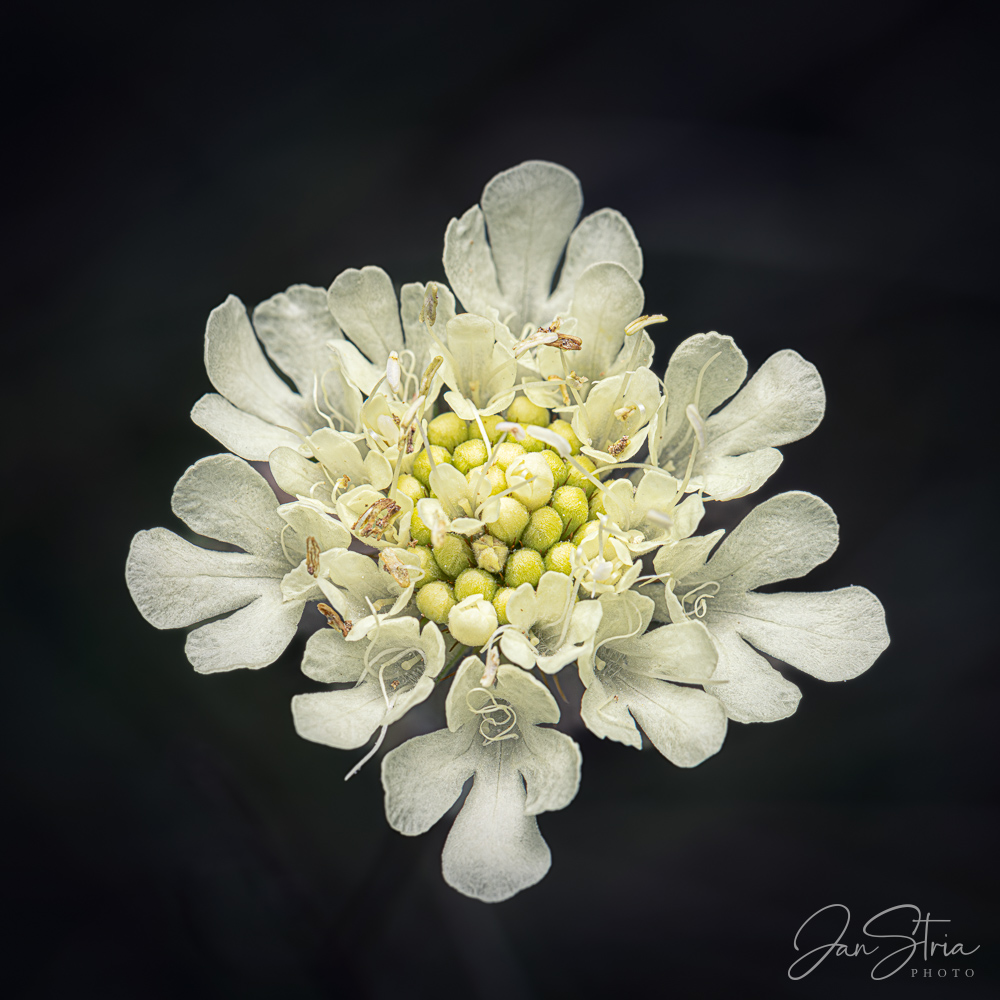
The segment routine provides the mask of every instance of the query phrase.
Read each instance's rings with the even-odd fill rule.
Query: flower
[[[804,492],[785,492],[757,506],[723,542],[702,569],[677,574],[676,591],[671,595],[672,580],[664,585],[668,616],[673,620],[696,616],[711,632],[719,658],[713,680],[726,682],[711,686],[711,692],[722,702],[730,719],[742,722],[771,722],[793,714],[802,695],[797,686],[779,673],[752,646],[821,680],[848,680],[866,671],[889,643],[884,611],[878,599],[864,587],[852,586],[821,593],[755,593],[758,587],[802,576],[829,558],[838,546],[838,524],[832,509],[818,497]]]
[[[699,488],[714,500],[730,500],[758,490],[783,461],[775,446],[797,441],[811,433],[821,421],[825,408],[825,392],[816,368],[791,349],[774,353],[726,407],[707,417],[734,394],[747,375],[747,362],[730,337],[710,333],[694,335],[680,344],[671,357],[663,382],[669,405],[659,413],[656,428],[650,432],[650,453],[660,466],[672,472],[685,469],[693,431],[686,410],[691,405],[703,419],[705,440],[701,443],[693,467],[689,488]]]
[[[867,669],[888,642],[881,604],[860,586],[820,594],[760,593],[756,588],[807,572],[837,548],[837,524],[830,507],[808,493],[786,493],[762,503],[727,538],[722,528],[699,535],[708,502],[720,503],[759,489],[782,460],[776,447],[809,434],[823,415],[824,391],[816,369],[792,350],[775,353],[741,389],[748,365],[732,339],[712,332],[685,339],[659,379],[648,329],[667,317],[643,313],[642,256],[629,223],[610,208],[578,220],[583,198],[576,177],[556,164],[532,161],[500,174],[445,235],[444,266],[451,286],[411,282],[397,291],[381,268],[348,269],[326,291],[300,284],[256,307],[251,321],[235,296],[211,313],[206,334],[206,366],[217,393],[200,399],[191,415],[230,449],[250,461],[268,460],[274,481],[296,501],[280,505],[261,475],[235,455],[215,455],[193,465],[177,485],[173,508],[191,529],[243,551],[203,549],[162,528],[136,535],[125,571],[139,611],[160,628],[205,622],[188,635],[187,654],[199,672],[265,666],[285,650],[309,601],[327,623],[307,641],[302,672],[331,688],[293,697],[292,718],[301,737],[341,750],[371,745],[345,776],[351,778],[379,751],[390,726],[443,685],[447,727],[403,742],[381,760],[387,820],[402,835],[420,835],[451,810],[473,779],[441,855],[444,878],[458,891],[485,902],[504,900],[542,879],[552,860],[534,817],[567,806],[579,788],[582,754],[573,739],[551,728],[561,712],[547,686],[576,663],[584,687],[579,716],[594,735],[639,749],[645,737],[672,764],[691,769],[721,749],[730,721],[772,721],[794,712],[800,692],[751,647],[823,679],[847,679]]]
[[[384,757],[382,771],[386,816],[391,826],[404,835],[415,836],[428,831],[458,799],[467,780],[473,776],[473,785],[449,834],[441,857],[445,881],[463,894],[489,903],[503,900],[540,881],[551,865],[551,853],[538,830],[536,815],[568,806],[578,791],[582,758],[578,745],[569,736],[541,725],[558,721],[561,714],[553,697],[540,682],[518,667],[500,666],[493,687],[481,686],[482,660],[468,656],[461,664],[446,700],[447,728],[409,740]]]
[[[603,594],[599,600],[603,613],[599,626],[579,658],[580,676],[586,688],[580,712],[587,727],[598,736],[642,748],[637,723],[662,755],[681,767],[694,767],[720,750],[726,734],[726,713],[716,699],[693,685],[703,685],[712,680],[717,660],[710,635],[701,622],[689,621],[648,630],[655,603],[645,596],[629,591]]]
[[[281,583],[292,567],[316,566],[323,548],[347,544],[349,537],[343,526],[304,504],[279,505],[268,483],[245,462],[227,454],[204,458],[187,470],[175,487],[171,506],[193,532],[242,548],[242,552],[218,551],[199,547],[162,528],[139,532],[132,541],[126,568],[127,587],[144,617],[158,629],[182,627],[232,611],[230,616],[200,626],[188,635],[185,650],[195,669],[204,674],[244,667],[256,669],[274,662],[292,639],[312,587],[305,588],[294,600],[284,600]]]
[[[435,677],[444,665],[444,641],[436,625],[429,623],[421,631],[415,618],[407,617],[383,623],[362,642],[351,642],[337,629],[323,629],[311,636],[307,644],[301,671],[311,678],[324,683],[349,683],[353,686],[330,691],[297,695],[292,699],[292,710],[296,731],[304,738],[340,749],[351,749],[362,746],[378,728],[384,728],[403,717],[409,709],[425,700],[433,690]]]

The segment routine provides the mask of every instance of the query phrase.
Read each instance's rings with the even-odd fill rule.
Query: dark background
[[[996,987],[995,613],[992,468],[997,327],[995,38],[985,3],[688,3],[655,5],[437,5],[226,8],[52,6],[6,14],[7,261],[5,397],[12,472],[7,553],[5,742],[6,984],[16,997],[324,997],[677,995],[986,996]],[[442,884],[438,859],[448,823],[413,841],[386,827],[375,763],[345,786],[341,778],[357,757],[300,741],[290,724],[289,696],[310,686],[298,672],[301,641],[267,671],[198,677],[184,661],[182,633],[155,633],[134,610],[122,580],[128,541],[137,529],[175,523],[168,497],[186,466],[219,446],[187,420],[190,406],[209,386],[200,361],[205,317],[231,291],[251,305],[296,281],[326,286],[341,269],[378,262],[398,281],[439,279],[442,232],[496,172],[529,158],[555,159],[579,174],[589,211],[611,204],[629,217],[645,251],[647,308],[670,316],[657,356],[660,371],[678,340],[709,328],[733,335],[755,369],[772,351],[790,346],[820,366],[830,403],[813,438],[785,448],[786,463],[755,499],[802,488],[828,499],[842,520],[842,550],[800,585],[807,590],[865,584],[885,601],[892,644],[868,674],[841,686],[797,678],[805,695],[796,716],[771,726],[732,726],[724,751],[692,772],[580,732],[585,780],[571,808],[541,818],[554,866],[540,885],[497,907],[470,902]],[[983,945],[972,959],[932,960],[930,969],[974,968],[972,979],[911,979],[909,971],[873,985],[866,959],[832,959],[799,984],[787,979],[795,930],[813,911],[836,901],[852,909],[851,944],[870,915],[901,902],[950,920],[948,940]],[[412,726],[440,725],[426,712]]]

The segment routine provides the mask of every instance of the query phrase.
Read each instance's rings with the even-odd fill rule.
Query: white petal
[[[386,704],[379,685],[369,678],[358,686],[334,691],[298,695],[292,698],[292,712],[296,733],[306,739],[339,749],[354,749],[364,745],[381,725],[386,714]]]
[[[360,270],[350,268],[339,275],[328,290],[330,310],[342,329],[375,366],[383,368],[390,352],[403,350],[403,344],[397,300],[390,277],[381,268],[368,266]]]
[[[312,679],[322,683],[355,683],[364,671],[364,648],[360,644],[347,642],[338,629],[324,628],[312,635],[307,642],[301,668],[303,673]]]
[[[784,350],[771,356],[728,405],[708,420],[709,453],[713,455],[740,455],[766,447],[773,447],[799,440],[812,432],[822,419],[825,408],[825,392],[817,369],[793,350]]]
[[[197,671],[204,673],[220,672],[239,668],[258,669],[275,661],[285,649],[294,636],[303,610],[302,602],[284,603],[277,580],[254,601],[226,618],[211,622],[191,632],[188,636],[185,647],[187,657]]]
[[[665,373],[664,382],[668,403],[662,441],[667,446],[677,446],[687,432],[686,406],[694,403],[699,374],[709,359],[718,354],[705,371],[696,405],[701,417],[706,417],[725,400],[735,393],[746,377],[748,363],[731,338],[713,332],[692,336],[681,343],[673,353]]]
[[[543,314],[551,289],[554,272],[578,217],[582,204],[582,194],[578,180],[571,172],[556,164],[539,161],[530,161],[496,175],[485,187],[481,201],[499,286],[507,306],[514,311],[515,319],[510,326],[516,333],[525,322],[540,324],[552,318]]]
[[[332,354],[339,364],[344,376],[367,395],[371,393],[375,385],[384,372],[384,364],[380,366],[369,361],[354,344],[346,340],[339,340],[331,343],[330,348]]]
[[[618,695],[617,687],[605,686],[602,682],[601,674],[584,665],[581,659],[580,675],[586,687],[581,703],[581,717],[588,729],[598,737],[610,739],[638,749],[642,747],[642,741],[634,720],[628,710],[627,702]]]
[[[486,237],[484,216],[479,206],[473,206],[459,219],[453,218],[446,229],[443,262],[448,281],[466,311],[482,315],[491,305],[497,309],[502,301],[492,254]]]
[[[748,594],[724,598],[721,606],[712,610],[713,615],[762,651],[792,665],[817,678],[828,681],[851,679],[867,670],[889,642],[882,605],[872,593],[862,587],[848,587],[829,592],[804,593]]]
[[[535,663],[535,651],[526,637],[520,631],[508,630],[503,633],[500,640],[500,647],[503,653],[510,661],[527,670],[531,670]]]
[[[690,577],[692,581],[715,580],[721,583],[723,591],[732,592],[751,590],[770,583],[801,577],[830,557],[838,545],[838,524],[832,509],[820,498],[806,492],[788,492],[772,498],[754,508],[723,542],[704,568]]]
[[[698,455],[695,464],[695,473],[692,481],[701,488],[706,495],[714,499],[727,500],[745,496],[758,490],[780,466],[783,460],[781,452],[773,448],[763,448],[740,456]]]
[[[602,379],[608,372],[625,342],[625,326],[642,313],[644,293],[636,278],[622,265],[614,263],[598,263],[592,265],[580,275],[576,283],[571,312],[578,322],[575,334],[582,339],[581,350],[571,355],[570,368],[592,380]],[[543,354],[553,354],[554,348],[542,349]],[[634,338],[629,338],[627,346],[631,349],[634,345]]]
[[[280,446],[296,447],[301,440],[300,435],[239,409],[223,397],[215,393],[208,393],[201,397],[192,408],[190,416],[195,424],[205,430],[229,450],[249,461],[266,461],[271,451]]]
[[[293,496],[302,496],[329,504],[331,497],[331,486],[320,464],[305,457],[295,449],[287,447],[281,447],[274,450],[269,457],[270,470],[278,486],[287,493]]]
[[[680,686],[629,672],[623,684],[628,685],[627,698],[629,710],[659,752],[679,767],[693,767],[719,751],[725,738],[727,725],[726,712],[715,698],[698,689]]]
[[[286,533],[286,548],[290,554],[301,560],[305,554],[305,539],[311,536],[315,538],[321,552],[334,548],[348,548],[351,542],[350,532],[337,520],[326,514],[310,503],[296,502],[281,505],[277,509],[278,516],[295,530],[290,536]]]
[[[564,809],[574,798],[579,788],[582,759],[580,748],[572,738],[556,730],[531,726],[520,729],[524,746],[531,753],[519,753],[516,765],[525,779],[527,794],[524,811],[529,815],[537,815],[543,812]]]
[[[570,237],[557,288],[549,304],[549,310],[552,315],[566,311],[573,299],[575,283],[588,267],[599,262],[614,262],[620,264],[638,281],[642,275],[643,264],[641,248],[628,221],[616,210],[605,208],[583,218]]]
[[[385,792],[385,811],[390,827],[407,836],[416,836],[429,830],[459,798],[464,784],[473,773],[475,761],[467,752],[471,744],[473,733],[471,729],[467,732],[453,733],[446,729],[413,738],[386,754],[381,765],[382,784]]]
[[[247,463],[233,455],[216,455],[201,459],[187,470],[176,485],[171,502],[174,513],[198,534],[234,544],[248,552],[286,564],[280,543],[280,533],[284,523],[277,515],[278,502],[269,484]],[[282,575],[287,568],[285,564],[278,575]]]
[[[204,549],[189,543],[164,527],[137,533],[132,542],[126,566],[126,581],[133,599],[144,618],[156,627],[162,629],[186,626],[249,604],[265,590],[278,584],[269,565],[253,555]]]
[[[205,365],[212,385],[235,406],[270,423],[294,429],[310,429],[306,421],[309,407],[298,394],[292,392],[270,366],[256,338],[242,302],[236,296],[229,296],[226,301],[211,312],[205,333]]]
[[[301,284],[289,287],[286,292],[280,293],[257,305],[253,314],[253,325],[267,352],[280,368],[292,378],[302,396],[309,400],[313,398],[314,377],[323,375],[332,365],[332,355],[328,345],[329,341],[342,339],[342,334],[329,309],[326,289]]]
[[[643,634],[611,642],[611,646],[626,655],[629,673],[682,682],[706,679],[712,676],[717,657],[710,634],[701,621],[690,621],[659,627]]]
[[[550,852],[540,834],[534,817],[525,815],[526,795],[524,783],[518,770],[509,760],[514,754],[502,744],[497,748],[477,754],[476,776],[471,790],[448,836],[442,856],[442,869],[445,881],[461,893],[485,902],[499,902],[540,881],[552,865]]]
[[[711,685],[710,691],[723,705],[729,718],[742,723],[776,721],[794,714],[802,695],[797,686],[786,679],[733,631],[714,627],[711,623],[709,627],[715,641],[719,657],[713,680],[728,682]]]

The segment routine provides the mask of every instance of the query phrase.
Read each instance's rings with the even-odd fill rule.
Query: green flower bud
[[[493,415],[479,417],[485,428],[490,444],[495,444],[499,439],[502,433],[496,430],[496,425],[502,421],[504,418],[497,414]],[[482,439],[482,434],[479,428],[478,422],[472,420],[468,427],[468,435],[469,439]]]
[[[473,468],[483,465],[487,459],[487,452],[485,443],[480,439],[470,439],[461,443],[454,449],[452,464],[465,475]]]
[[[568,473],[565,485],[577,486],[582,489],[589,498],[598,487],[574,465],[567,461]],[[586,455],[577,455],[574,461],[592,474],[597,467]]]
[[[464,537],[454,534],[448,534],[440,545],[433,546],[433,553],[434,557],[442,571],[448,578],[453,579],[459,575],[462,571],[475,565],[475,561],[470,544]]]
[[[443,575],[430,549],[425,545],[416,545],[408,548],[405,552],[416,556],[418,560],[416,564],[423,574],[415,584],[416,589],[421,589],[429,583],[443,579]],[[403,561],[408,565],[414,565],[411,560],[407,559]]]
[[[454,595],[456,600],[460,601],[475,594],[482,596],[488,601],[492,601],[496,594],[499,585],[497,580],[489,573],[481,569],[475,568],[465,570],[459,574],[454,583]]]
[[[555,451],[546,447],[540,453],[549,465],[553,475],[553,480],[554,488],[558,488],[566,483],[566,479],[568,475],[568,467],[566,462],[562,460]]]
[[[492,574],[501,574],[509,552],[508,546],[490,534],[485,534],[479,538],[473,540],[472,546],[478,567]]]
[[[486,643],[498,626],[498,617],[494,606],[479,595],[473,595],[456,604],[448,614],[448,627],[453,637],[465,645],[476,647]]]
[[[526,453],[524,448],[520,443],[513,441],[506,441],[496,447],[495,452],[494,465],[505,471],[512,462]]]
[[[452,412],[447,412],[439,415],[430,421],[427,431],[428,440],[431,444],[445,448],[452,453],[458,445],[468,439],[469,435],[468,425],[456,414]]]
[[[596,520],[599,514],[606,515],[607,513],[604,503],[604,493],[595,489],[589,499],[589,520]]]
[[[548,503],[553,494],[553,480],[548,463],[539,455],[523,455],[510,464],[506,471],[506,480],[508,487],[513,488],[512,496],[521,502],[529,511],[538,509]]]
[[[551,506],[559,515],[563,522],[564,528],[564,534],[571,534],[587,521],[589,514],[589,507],[586,495],[583,490],[576,486],[566,485],[555,491],[552,497]]]
[[[416,601],[418,609],[422,615],[439,625],[447,624],[450,611],[456,606],[451,585],[444,582],[436,581],[427,584],[418,591]]]
[[[429,489],[429,477],[432,469],[426,447],[417,456],[413,464],[412,474],[424,487]],[[447,449],[431,444],[432,452],[435,463],[442,464],[452,464],[452,455]]]
[[[530,517],[529,523],[523,532],[520,539],[523,546],[545,553],[559,541],[564,529],[564,525],[559,514],[549,506],[543,506],[533,511]]]
[[[544,566],[546,571],[552,571],[572,575],[573,565],[573,557],[576,547],[573,542],[565,541],[556,544],[547,552],[544,558]]]
[[[543,442],[538,439],[526,434],[524,442],[519,442],[527,453],[538,453],[547,450],[548,446]]]
[[[529,514],[525,507],[517,500],[510,496],[506,496],[499,499],[500,515],[496,521],[488,525],[489,532],[495,537],[508,546],[512,546],[520,537],[529,520]]]
[[[506,420],[514,422],[545,427],[549,426],[551,418],[548,410],[531,402],[526,396],[521,395],[516,397],[507,410]]]
[[[410,474],[403,473],[398,477],[397,487],[398,491],[409,497],[413,502],[415,507],[418,500],[427,497],[427,491],[424,486],[420,481]]]
[[[510,623],[506,613],[507,600],[512,593],[514,593],[514,589],[509,587],[502,587],[497,593],[492,602],[497,614],[499,625],[506,625]]]
[[[579,454],[582,443],[573,430],[570,423],[562,419],[558,419],[549,424],[549,429],[553,431],[566,439],[571,448],[571,454],[575,455]]]
[[[431,532],[422,521],[414,509],[411,517],[409,529],[411,540],[415,541],[422,546],[430,546],[432,537]]]
[[[544,570],[544,564],[542,556],[535,549],[523,548],[511,553],[506,563],[504,581],[508,587],[515,588],[526,582],[536,588]]]

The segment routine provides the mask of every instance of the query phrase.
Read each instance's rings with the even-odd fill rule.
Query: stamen
[[[358,762],[344,778],[345,782],[349,780],[373,757],[380,747],[385,737],[388,727],[388,723],[381,727],[380,733],[375,743],[368,753]],[[395,700],[395,695],[392,702],[388,704],[390,711]]]
[[[495,683],[498,671],[500,661],[499,652],[496,647],[490,647],[486,653],[485,666],[485,670],[480,682],[484,688],[490,687]]]
[[[410,586],[409,571],[409,567],[400,560],[396,553],[388,549],[380,551],[379,560],[389,574],[401,588],[405,589]]]
[[[419,388],[419,395],[423,397],[427,395],[434,377],[444,360],[442,356],[438,355],[433,358],[425,370]]]
[[[625,326],[625,336],[630,337],[646,327],[668,321],[667,316],[660,314],[642,315]]]
[[[438,301],[438,289],[436,283],[430,282],[428,285],[418,319],[420,323],[424,323],[430,326],[434,326],[436,322],[436,313]]]
[[[316,577],[318,572],[321,552],[319,545],[315,537],[310,535],[306,539],[306,568],[309,575]]]
[[[366,510],[350,528],[363,537],[381,537],[388,528],[391,522],[401,509],[400,505],[388,497],[382,497],[370,506]]]
[[[668,529],[673,528],[673,519],[666,513],[657,509],[651,508],[646,513],[646,520],[655,525]]]
[[[630,442],[630,438],[628,435],[624,435],[608,447],[608,452],[612,457],[616,457],[624,452],[627,448]]]
[[[553,448],[564,458],[568,457],[571,453],[571,448],[566,438],[549,429],[533,425],[527,426],[527,434],[533,438],[542,441]],[[565,386],[562,386],[564,392],[565,394]],[[498,428],[503,424],[497,424]]]
[[[345,639],[353,627],[353,622],[343,619],[337,611],[329,605],[321,602],[317,605],[317,609],[326,619],[327,625],[332,628],[337,628]]]
[[[386,380],[395,395],[398,397],[401,386],[400,375],[401,371],[399,355],[395,350],[389,354],[386,366]]]
[[[688,404],[685,410],[687,418],[695,433],[699,447],[703,449],[706,447],[707,439],[706,427],[703,419],[694,404]]]

